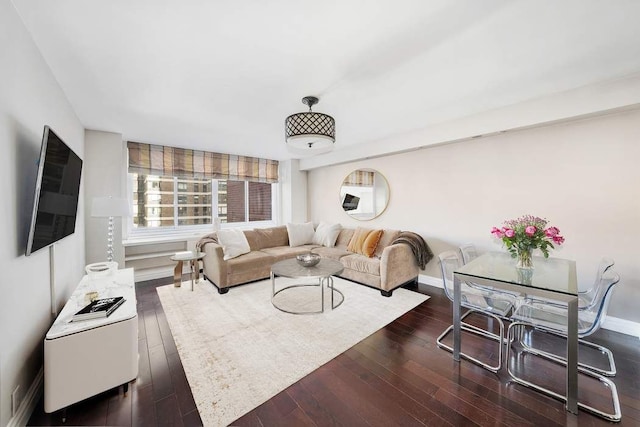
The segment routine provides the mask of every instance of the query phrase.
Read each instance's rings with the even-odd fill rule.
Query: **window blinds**
[[[272,183],[278,182],[278,161],[251,157],[178,148],[134,142],[129,141],[127,144],[129,156],[129,173],[135,173],[144,175],[175,176],[183,178],[195,178],[218,179]]]

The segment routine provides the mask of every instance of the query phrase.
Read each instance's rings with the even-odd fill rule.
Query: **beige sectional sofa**
[[[338,260],[345,266],[340,277],[379,289],[384,296],[391,296],[394,289],[409,282],[417,282],[419,266],[411,246],[404,243],[393,243],[402,233],[398,230],[384,230],[377,245],[374,257],[369,257],[351,252],[347,248],[356,229],[344,228],[340,231],[334,248],[312,244],[290,247],[286,226],[268,228],[243,231],[250,246],[250,252],[228,260],[224,260],[223,248],[216,240],[215,234],[203,238],[199,244],[202,251],[206,254],[203,260],[205,278],[215,285],[221,294],[228,292],[230,287],[270,277],[271,265],[275,262],[311,251],[327,258]]]

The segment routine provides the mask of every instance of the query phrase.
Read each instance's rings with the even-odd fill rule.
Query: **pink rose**
[[[493,227],[491,231],[491,232],[495,237],[500,238],[504,237],[504,235],[501,230],[496,227]]]
[[[514,237],[515,233],[515,231],[513,229],[505,228],[503,230],[505,236],[509,238],[510,238]]]
[[[558,228],[554,227],[549,227],[549,228],[545,230],[545,235],[548,237],[552,238],[556,236],[560,233],[560,230]]]
[[[560,245],[565,241],[564,237],[563,237],[559,235],[556,235],[552,237],[552,238],[554,242],[555,243],[559,245]]]
[[[536,232],[537,230],[535,226],[531,225],[530,225],[525,228],[525,234],[528,236],[533,236]]]

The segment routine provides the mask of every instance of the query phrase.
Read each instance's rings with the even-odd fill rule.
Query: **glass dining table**
[[[533,257],[534,270],[525,271],[516,269],[516,260],[507,253],[501,252],[488,252],[471,261],[454,272],[453,334],[453,357],[455,361],[460,361],[461,335],[461,283],[471,282],[479,285],[512,291],[527,295],[543,297],[566,303],[568,308],[567,327],[566,404],[567,411],[578,414],[577,390],[578,386],[578,295],[575,261],[552,258]]]

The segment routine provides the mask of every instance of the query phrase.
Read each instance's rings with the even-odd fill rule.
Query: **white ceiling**
[[[437,123],[614,78],[640,72],[640,1],[632,0],[362,0],[171,0],[12,0],[85,128],[122,133],[127,140],[284,160],[293,156],[285,148],[283,124],[287,115],[307,109],[299,100],[308,94],[320,97],[320,103],[313,110],[334,116],[337,126],[335,150],[429,126]]]

